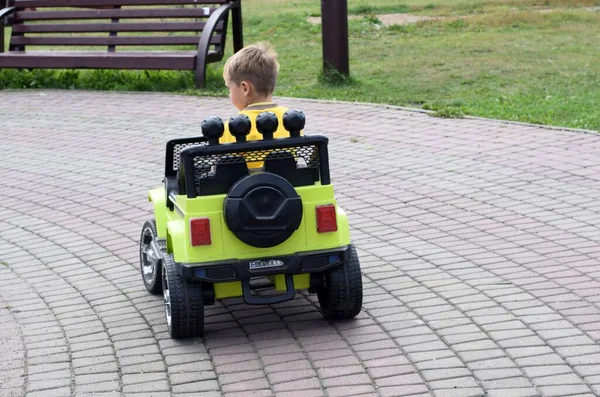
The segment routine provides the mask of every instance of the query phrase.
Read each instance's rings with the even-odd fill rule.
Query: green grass
[[[353,15],[364,15],[379,14],[402,13],[406,13],[410,11],[410,7],[403,3],[389,4],[381,5],[370,3],[365,2],[348,8],[348,14]]]
[[[446,0],[442,2],[427,0],[348,0],[349,12],[360,17],[349,21],[351,78],[322,74],[321,27],[307,22],[307,17],[320,15],[319,2],[305,0],[257,0],[243,4],[245,44],[266,40],[273,43],[280,54],[281,70],[276,95],[283,96],[383,103],[430,109],[439,117],[458,117],[470,115],[544,124],[600,130],[600,69],[598,44],[600,40],[600,12],[582,8],[600,6],[600,0]],[[74,71],[35,70],[31,71],[0,70],[0,88],[61,88],[183,92],[204,95],[227,95],[221,77],[223,62],[209,66],[207,90],[195,91],[192,72]],[[389,12],[445,17],[438,20],[408,25],[382,26],[374,15]],[[538,12],[543,8],[554,8],[553,12]],[[227,57],[232,53],[229,41]]]

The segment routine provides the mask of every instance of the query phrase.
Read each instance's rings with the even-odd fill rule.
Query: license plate
[[[277,259],[272,259],[268,260],[257,260],[249,261],[249,266],[250,270],[254,270],[266,268],[277,267],[285,265],[283,264],[285,263],[281,260]]]

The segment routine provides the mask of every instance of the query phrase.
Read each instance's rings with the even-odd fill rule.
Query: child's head
[[[253,103],[266,101],[270,101],[275,87],[279,69],[279,64],[277,60],[277,54],[269,44],[265,43],[259,43],[245,47],[229,58],[225,64],[223,75],[226,84],[230,92],[230,97],[234,105],[240,110]]]

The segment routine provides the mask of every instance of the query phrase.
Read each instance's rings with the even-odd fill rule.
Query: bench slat
[[[80,0],[15,0],[14,5],[17,9],[35,7],[102,7],[150,5],[184,5],[189,4],[193,5],[204,4],[223,4],[229,1],[224,0],[88,0],[84,2]]]
[[[117,37],[119,36],[105,37],[17,37],[13,36],[12,40],[12,44],[17,45],[46,45],[69,46],[124,45],[137,45],[141,46],[162,45],[198,45],[199,41],[199,36],[137,36]],[[220,45],[221,35],[213,35],[210,44]]]
[[[13,17],[13,21],[54,20],[91,19],[102,19],[117,18],[124,19],[128,18],[132,19],[143,18],[202,18],[207,17],[212,13],[213,9],[209,9],[208,15],[204,8],[195,8],[173,9],[158,8],[156,9],[143,9],[145,10],[129,9],[95,10],[82,10],[76,11],[72,10],[66,11],[16,11]]]
[[[0,67],[9,68],[52,68],[109,69],[158,69],[181,70],[194,70],[196,61],[196,52],[138,52],[116,52],[110,53],[104,52],[100,53],[62,52],[36,52],[32,53],[12,52],[0,53]]]
[[[94,32],[183,32],[202,31],[205,26],[205,22],[167,22],[161,23],[92,23],[70,24],[18,24],[13,26],[13,32],[24,33],[71,33]],[[222,29],[222,24],[219,28]]]

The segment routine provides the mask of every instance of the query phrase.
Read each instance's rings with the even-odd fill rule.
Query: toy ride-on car
[[[304,114],[297,110],[288,110],[280,121],[274,113],[262,112],[255,120],[256,128],[262,135],[262,140],[246,141],[252,122],[246,115],[236,115],[229,120],[229,130],[237,141],[230,143],[218,143],[224,132],[223,120],[215,116],[202,121],[202,137],[175,139],[167,142],[164,186],[149,191],[149,200],[153,202],[155,218],[143,224],[140,243],[141,274],[146,288],[153,293],[163,293],[166,320],[170,334],[175,338],[202,335],[204,328],[204,306],[214,304],[215,299],[242,297],[246,304],[273,304],[293,299],[297,289],[317,294],[323,317],[334,319],[352,318],[360,312],[362,303],[362,286],[360,266],[356,251],[350,241],[348,219],[343,210],[337,205],[330,179],[327,138],[321,135],[300,135],[305,123]],[[272,138],[281,121],[290,135],[286,138]]]

